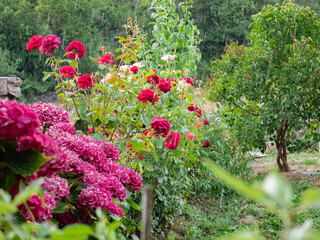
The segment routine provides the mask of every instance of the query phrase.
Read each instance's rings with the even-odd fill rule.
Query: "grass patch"
[[[190,240],[207,239],[219,239],[226,234],[231,233],[237,230],[252,229],[259,229],[266,239],[277,239],[281,236],[282,224],[281,219],[271,212],[235,193],[224,196],[216,196],[216,199],[201,199],[191,200],[181,215],[177,216],[174,225],[166,239],[186,239]],[[294,186],[293,191],[293,202],[296,207],[299,203],[301,193],[308,188],[313,186],[314,178],[313,180],[297,178],[290,178],[291,185]],[[298,216],[294,221],[297,225],[301,225],[306,219],[312,219],[314,224],[314,229],[320,229],[320,209],[312,209]],[[261,182],[261,175],[256,178]],[[319,181],[320,177],[315,180]]]
[[[308,166],[313,165],[317,165],[318,161],[317,159],[306,159],[308,160],[304,160],[303,163],[305,165],[310,165]]]

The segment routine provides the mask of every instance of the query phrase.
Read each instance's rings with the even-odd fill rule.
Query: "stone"
[[[21,96],[21,91],[20,86],[21,86],[23,82],[20,78],[16,77],[0,77],[0,96],[1,98],[5,98],[8,97],[9,99],[16,98],[20,96]]]
[[[2,77],[0,77],[0,96],[4,96],[8,94],[8,90],[7,79]]]

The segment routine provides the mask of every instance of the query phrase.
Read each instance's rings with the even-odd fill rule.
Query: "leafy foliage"
[[[252,30],[249,36],[251,43],[247,48],[243,45],[233,44],[226,46],[226,53],[221,60],[217,60],[214,65],[215,77],[212,94],[229,108],[236,108],[241,109],[234,114],[253,116],[266,136],[271,135],[276,142],[278,153],[277,162],[280,170],[289,172],[289,167],[286,162],[287,155],[286,148],[286,133],[292,129],[299,129],[309,125],[310,119],[318,119],[319,111],[317,104],[319,97],[318,73],[319,69],[319,53],[317,45],[319,38],[320,25],[316,13],[307,8],[306,9],[289,2],[283,5],[267,6],[259,13],[253,17]],[[276,18],[276,25],[272,20]]]

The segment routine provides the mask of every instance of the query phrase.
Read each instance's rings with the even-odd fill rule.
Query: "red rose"
[[[78,77],[77,84],[78,82],[78,88],[83,88],[83,89],[87,87],[90,87],[94,85],[94,81],[97,81],[97,79],[92,79],[92,75],[90,74],[83,74],[83,75]]]
[[[194,80],[197,80],[199,78],[195,77]]]
[[[187,108],[188,110],[193,112],[197,112],[196,116],[200,118],[203,116],[202,113],[201,109],[199,109],[199,108],[192,105],[192,104],[188,107]]]
[[[67,66],[69,65],[65,66],[64,66],[60,68],[59,72],[61,73],[61,77],[63,78],[65,77],[69,77],[74,78],[74,76],[76,73],[75,69],[71,66]]]
[[[82,58],[83,57],[86,50],[85,47],[86,46],[79,41],[72,41],[67,48],[66,51],[68,58],[75,60],[78,60]]]
[[[170,124],[169,124],[168,120],[164,119],[160,117],[155,117],[152,121],[150,126],[153,130],[154,128],[155,133],[162,136],[162,137],[166,137],[168,134],[171,128]]]
[[[27,44],[27,51],[36,50],[34,49],[39,49],[42,45],[43,36],[35,35],[36,36],[32,36],[30,40]]]
[[[147,77],[145,78],[147,78],[147,82],[153,84],[159,84],[159,82],[160,78],[155,74],[154,74],[152,75],[151,75]]]
[[[195,108],[192,104],[188,107],[186,108],[190,111],[195,111]]]
[[[208,121],[204,119],[203,120],[204,124],[206,125],[210,125]]]
[[[155,69],[151,70],[154,71],[156,74],[157,70]]]
[[[59,38],[55,35],[47,35],[43,40],[43,44],[41,45],[39,49],[42,52],[40,53],[44,53],[48,56],[51,55],[51,54],[55,49],[59,47],[60,43],[61,43],[60,38]]]
[[[203,143],[203,147],[206,148],[210,147],[211,145],[209,141],[207,140]]]
[[[191,84],[189,85],[194,86],[194,84],[189,77],[183,77],[185,78],[181,78],[187,82],[185,83]]]
[[[151,102],[154,106],[155,104],[159,99],[159,97],[154,97],[155,92],[149,89],[142,89],[139,94],[137,98],[138,100],[144,102],[142,103]]]
[[[109,63],[113,64],[115,61],[111,60],[111,56],[107,54],[102,56],[98,59],[98,64],[102,64]]]
[[[137,66],[134,66],[130,68],[130,71],[134,73],[135,75],[139,70]]]
[[[160,79],[159,83],[159,87],[162,92],[166,93],[170,91],[171,87],[171,81],[168,77],[166,80],[163,78],[161,79]]]
[[[166,147],[167,148],[173,150],[177,147],[178,147],[180,139],[180,134],[177,132],[171,132],[169,136],[165,139]]]

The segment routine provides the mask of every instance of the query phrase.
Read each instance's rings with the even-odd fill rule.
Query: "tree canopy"
[[[226,51],[221,60],[217,60],[214,65],[216,81],[213,93],[221,103],[241,109],[239,113],[254,116],[259,123],[259,127],[265,130],[265,136],[272,135],[278,149],[277,163],[281,171],[290,171],[287,163],[286,134],[291,129],[300,129],[305,126],[309,126],[311,119],[319,119],[320,113],[319,105],[320,97],[320,53],[319,49],[320,33],[320,24],[317,14],[309,8],[300,7],[290,1],[286,4],[265,7],[257,14],[253,16],[252,30],[248,37],[250,41],[249,46],[241,45],[234,43],[226,47]]]

